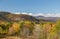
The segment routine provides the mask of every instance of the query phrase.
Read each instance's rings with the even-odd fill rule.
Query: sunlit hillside
[[[60,39],[60,19],[58,19],[55,21],[48,20],[42,19],[38,19],[33,16],[24,14],[13,14],[9,12],[0,12],[0,39]]]

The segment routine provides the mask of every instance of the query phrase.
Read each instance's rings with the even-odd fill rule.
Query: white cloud
[[[16,14],[20,14],[18,11],[17,13],[13,13]]]
[[[60,17],[60,13],[47,13],[49,14],[45,13],[47,14],[41,13],[36,13],[38,14],[29,13],[23,12],[21,13],[14,13],[17,14],[25,14],[35,16],[40,16],[51,17]]]
[[[16,14],[23,14],[32,15],[32,13],[21,12],[23,13],[17,12],[19,13],[13,13]]]
[[[41,15],[39,16],[51,17],[60,17],[60,14],[58,13],[50,13],[46,14],[42,13],[39,13],[34,16],[38,16]]]
[[[24,13],[20,13],[23,14],[32,15],[32,13],[28,13],[22,12]]]
[[[23,12],[20,14],[29,14],[24,12]]]

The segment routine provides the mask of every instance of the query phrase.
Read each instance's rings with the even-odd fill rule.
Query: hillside
[[[53,22],[57,20],[59,18],[57,17],[50,17],[38,16],[33,16],[25,14],[13,14],[9,12],[0,12],[0,21],[11,21],[9,22],[13,21],[12,22],[16,21],[20,21],[24,20],[22,21],[26,20],[34,22],[42,22],[40,21],[48,22],[46,21],[50,22]]]
[[[9,21],[9,19],[5,16],[11,13],[7,12],[0,12],[0,21]]]
[[[45,39],[49,37],[51,38],[51,36],[55,39],[55,37],[52,36],[56,35],[56,34],[59,35],[58,33],[59,33],[59,30],[60,30],[60,20],[57,20],[57,22],[53,22],[52,20],[41,19],[41,18],[45,18],[43,16],[39,16],[39,19],[37,19],[38,17],[36,18],[34,16],[28,15],[27,14],[13,14],[8,12],[0,12],[0,39],[20,39],[21,37],[22,39],[35,39],[35,38],[38,39],[39,38],[39,39],[41,38],[41,39]],[[49,35],[46,35],[48,33]],[[33,21],[31,22],[31,21]],[[50,36],[50,35],[52,35]],[[26,21],[25,20],[26,20]],[[28,20],[28,21],[27,21]],[[35,23],[36,22],[36,23]],[[57,31],[57,32],[56,31]],[[44,34],[43,34],[44,33]],[[60,37],[60,36],[59,36]]]
[[[39,20],[32,16],[24,14],[14,14],[7,12],[0,12],[0,20],[7,21],[19,21],[24,20],[22,21],[26,20],[34,22],[32,21],[36,22],[39,22]]]
[[[37,19],[47,20],[53,22],[57,21],[57,19],[60,19],[60,17],[50,17],[38,16],[33,16]]]

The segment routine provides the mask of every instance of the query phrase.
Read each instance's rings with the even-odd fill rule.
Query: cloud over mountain
[[[22,14],[33,15],[32,13],[28,13],[24,12],[21,13],[19,12],[13,14]]]
[[[24,14],[36,16],[40,16],[51,17],[60,17],[60,13],[47,13],[49,14],[45,13],[47,14],[41,13],[35,13],[37,14],[29,13],[23,12],[21,13],[14,13],[17,14]]]
[[[47,14],[39,13],[34,16],[39,16],[39,15],[47,17],[60,17],[60,13],[49,13]]]

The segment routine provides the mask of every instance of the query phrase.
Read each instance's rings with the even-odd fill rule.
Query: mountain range
[[[50,17],[38,16],[33,16],[38,19],[42,19],[51,21],[55,21],[59,19],[60,19],[60,17]]]
[[[13,14],[9,12],[0,12],[0,21],[11,21],[9,22],[14,21],[20,21],[24,20],[22,21],[26,20],[34,22],[39,22],[39,20],[34,17],[30,15],[24,14]]]
[[[24,21],[24,20],[28,20],[33,22],[40,22],[42,20],[42,21],[51,21],[51,22],[55,22],[57,19],[60,19],[60,17],[44,17],[44,16],[31,16],[31,15],[27,15],[27,14],[14,14],[9,12],[0,12],[0,21],[10,21],[11,22],[11,21],[22,21],[23,20]],[[42,19],[40,20],[40,19]]]

